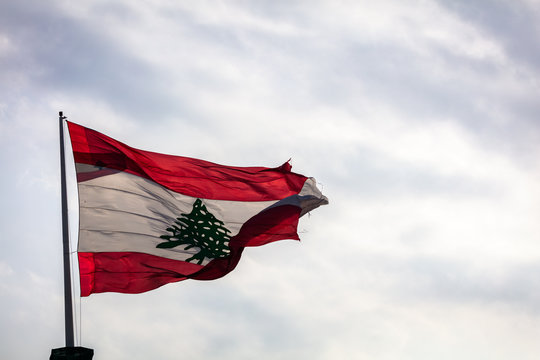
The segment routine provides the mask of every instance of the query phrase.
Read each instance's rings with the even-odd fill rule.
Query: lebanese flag
[[[328,201],[317,188],[315,180],[292,172],[288,162],[277,168],[225,166],[198,159],[161,154],[132,148],[103,134],[67,121],[73,150],[77,177],[80,209],[79,216],[80,225],[78,250],[81,290],[81,296],[104,292],[141,293],[157,288],[167,283],[188,279],[209,280],[224,276],[235,268],[245,247],[256,246],[283,239],[299,239],[297,232],[298,218]]]

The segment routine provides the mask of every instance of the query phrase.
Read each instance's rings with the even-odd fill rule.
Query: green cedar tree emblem
[[[199,252],[186,260],[188,262],[193,261],[201,264],[206,257],[212,259],[225,257],[230,254],[229,244],[230,236],[230,231],[224,226],[224,222],[218,219],[211,213],[207,209],[200,199],[197,199],[193,205],[192,211],[189,214],[183,213],[176,219],[174,224],[165,230],[173,234],[171,235],[162,235],[159,237],[168,241],[157,244],[156,248],[163,248],[167,249],[182,245],[187,245],[184,250],[188,250],[195,247],[200,249]]]

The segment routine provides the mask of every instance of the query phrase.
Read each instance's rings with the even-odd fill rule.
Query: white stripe
[[[197,247],[186,251],[180,246],[170,249],[155,248],[158,244],[164,241],[159,235],[171,235],[166,231],[182,213],[190,213],[196,198],[183,195],[169,190],[150,180],[124,172],[110,173],[107,168],[102,170],[104,174],[107,170],[108,175],[98,177],[79,183],[80,221],[79,252],[117,252],[128,251],[145,253],[178,260],[185,260],[198,251]],[[230,236],[236,235],[244,223],[259,212],[275,203],[277,201],[251,202],[239,202],[223,200],[212,200],[202,199],[209,212],[222,221],[225,227],[231,231]]]

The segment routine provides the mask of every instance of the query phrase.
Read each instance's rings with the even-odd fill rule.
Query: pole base
[[[49,360],[92,360],[94,352],[94,350],[92,349],[81,347],[65,347],[63,348],[51,349],[51,355]]]

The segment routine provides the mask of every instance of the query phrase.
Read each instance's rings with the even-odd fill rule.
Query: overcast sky
[[[140,295],[95,294],[76,302],[77,344],[95,349],[95,359],[196,359],[328,360],[537,359],[540,352],[540,4],[538,0],[175,1],[171,0],[120,1],[4,0],[0,2],[0,235],[0,359],[47,359],[51,348],[64,346],[58,114],[62,110],[69,120],[97,130],[139,149],[200,158],[227,165],[275,167],[290,158],[295,172],[314,177],[331,203],[300,219],[301,242],[285,241],[246,250],[236,270],[218,281],[183,281]],[[72,242],[77,239],[77,196],[72,164],[68,173]]]

